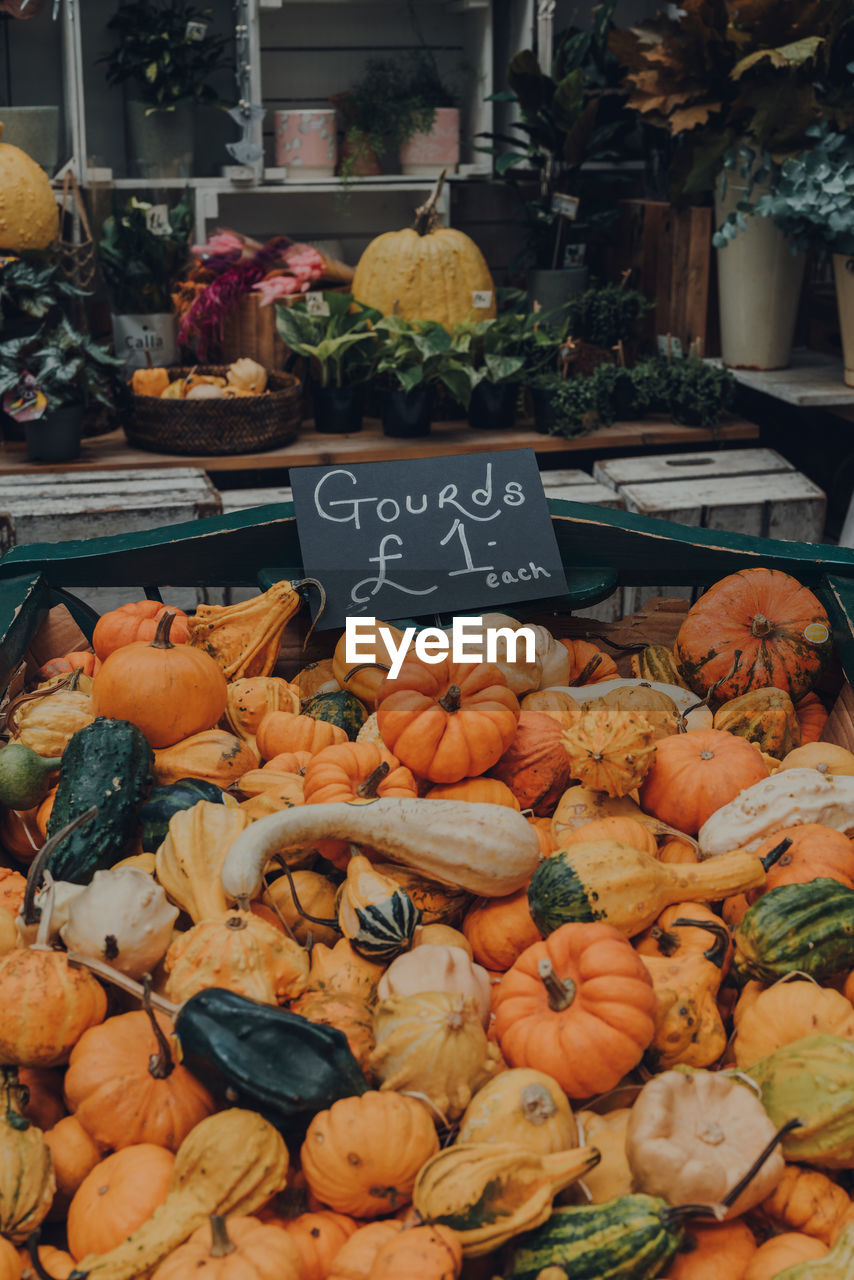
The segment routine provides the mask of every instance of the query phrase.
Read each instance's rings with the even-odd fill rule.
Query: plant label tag
[[[477,610],[492,611],[513,602],[560,598],[567,592],[566,578],[533,449],[331,466],[295,467],[290,473],[304,573],[323,582],[327,601],[317,624],[322,628],[343,628],[348,618],[424,618],[433,626],[438,612],[470,614]]]
[[[554,193],[551,198],[551,211],[570,221],[574,221],[577,216],[579,208],[579,198],[570,195],[559,193]]]
[[[150,207],[146,212],[146,229],[152,234],[159,237],[164,237],[172,233],[168,214],[168,206],[164,204],[157,204]]]
[[[206,22],[196,21],[188,21],[185,30],[185,40],[192,42],[200,42],[204,40],[206,36],[208,25]]]
[[[311,291],[306,293],[305,298],[307,311],[309,315],[324,317],[328,317],[330,313],[329,305],[326,301],[322,292],[318,291]]]
[[[657,345],[659,353],[669,358],[682,358],[683,354],[683,350],[681,341],[677,336],[662,334],[657,335]]]
[[[563,263],[564,268],[583,265],[586,257],[586,244],[581,243],[569,245],[565,248]]]
[[[474,290],[472,297],[472,304],[474,309],[486,309],[491,308],[493,301],[493,294],[491,290]]]

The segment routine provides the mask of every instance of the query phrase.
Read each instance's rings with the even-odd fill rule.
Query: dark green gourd
[[[794,971],[806,973],[818,980],[835,973],[854,967],[854,891],[831,878],[821,877],[806,883],[783,885],[768,891],[750,907],[734,934],[737,949],[736,964],[740,972],[768,983]]]

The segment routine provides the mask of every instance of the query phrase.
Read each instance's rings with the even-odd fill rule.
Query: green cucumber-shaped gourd
[[[170,818],[177,812],[192,807],[201,800],[219,804],[237,804],[233,797],[227,797],[221,787],[205,779],[185,778],[173,783],[153,787],[147,798],[138,811],[137,818],[141,828],[142,848],[144,852],[155,852],[167,837]]]
[[[740,972],[763,981],[772,981],[794,971],[804,972],[817,979],[854,967],[854,891],[831,878],[821,877],[806,883],[782,885],[767,892],[750,907],[734,934],[736,949],[736,965]],[[712,865],[720,859],[713,859],[703,865]]]
[[[61,757],[44,758],[23,742],[11,742],[0,749],[0,804],[16,810],[24,810],[39,805],[46,796],[52,784],[53,777],[61,765]]]
[[[774,1124],[781,1124],[795,1117],[800,1119],[801,1125],[785,1137],[782,1150],[786,1159],[830,1169],[854,1168],[854,1042],[844,1037],[816,1034],[793,1041],[750,1066],[749,1075],[760,1088],[763,1106]]]
[[[353,694],[346,690],[318,693],[308,701],[302,709],[302,713],[316,719],[325,721],[343,729],[350,740],[355,740],[359,731],[367,718],[367,711],[363,703]]]
[[[84,884],[90,881],[96,870],[109,868],[124,857],[136,829],[137,811],[151,784],[152,749],[143,734],[129,722],[99,717],[72,736],[63,755],[57,792],[47,828],[48,838],[59,831],[73,819],[94,805],[99,813],[95,820],[69,834],[53,852],[47,866],[55,880]]]
[[[573,845],[542,861],[534,873],[527,893],[531,915],[540,932],[546,936],[565,923],[603,921],[632,936],[651,926],[668,905],[686,901],[712,901],[764,885],[765,868],[758,855],[736,850],[701,864],[664,864],[645,852],[609,839]]]
[[[664,1199],[643,1194],[623,1196],[601,1204],[576,1207],[557,1207],[543,1225],[520,1237],[511,1249],[509,1261],[502,1270],[503,1280],[533,1280],[548,1267],[560,1267],[574,1280],[652,1280],[661,1275],[683,1240],[686,1211],[670,1206]]]

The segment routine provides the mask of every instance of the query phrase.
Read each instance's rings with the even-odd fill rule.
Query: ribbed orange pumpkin
[[[628,939],[617,930],[603,923],[563,924],[546,939],[528,948],[504,975],[493,993],[495,1031],[503,1056],[512,1067],[531,1067],[553,1076],[570,1098],[586,1098],[612,1089],[639,1061],[654,1035],[656,998],[647,969]]]
[[[256,730],[256,744],[262,759],[268,762],[283,752],[308,752],[313,756],[326,747],[349,741],[346,732],[336,725],[305,715],[282,711],[272,711],[263,717]]]
[[[530,914],[526,889],[522,889],[507,897],[477,900],[468,911],[462,923],[462,931],[470,944],[475,961],[492,972],[505,972],[528,947],[541,940],[541,936]]]
[[[854,890],[854,843],[841,832],[822,824],[808,823],[800,826],[781,829],[766,838],[756,850],[757,856],[764,857],[784,839],[791,840],[790,846],[767,871],[764,889],[749,896],[751,901],[761,893],[785,884],[806,883],[819,877],[833,879]]]
[[[801,745],[819,741],[829,718],[829,714],[822,701],[817,694],[810,692],[795,703],[795,711],[800,725],[801,735]]]
[[[374,1261],[381,1247],[404,1229],[404,1222],[393,1218],[370,1223],[360,1227],[346,1242],[336,1256],[325,1280],[369,1280]]]
[[[817,597],[788,574],[763,568],[751,568],[739,571],[718,581],[690,608],[680,628],[675,645],[676,660],[690,687],[703,696],[716,684],[715,698],[720,703],[759,687],[774,686],[784,690],[795,700],[812,690],[831,650],[831,631],[827,614]]]
[[[577,843],[608,839],[615,840],[655,856],[657,852],[657,844],[654,834],[642,823],[631,818],[613,816],[599,819],[594,819],[573,830],[565,830],[561,836],[561,848],[565,848]]]
[[[564,727],[553,717],[542,712],[522,709],[516,733],[510,745],[490,773],[510,787],[523,809],[533,809],[534,813],[543,816],[551,814],[570,780],[570,763],[563,741]]]
[[[56,1179],[57,1191],[53,1209],[67,1205],[85,1178],[102,1158],[102,1151],[83,1127],[75,1116],[69,1115],[59,1120],[55,1126],[44,1133],[44,1139],[50,1150]]]
[[[317,1114],[310,1123],[301,1151],[302,1168],[310,1189],[317,1199],[338,1212],[367,1219],[390,1213],[409,1203],[416,1176],[423,1164],[439,1150],[438,1137],[428,1110],[421,1102],[398,1093],[370,1091],[360,1096],[341,1099],[330,1108]]]
[[[743,1280],[744,1272],[757,1250],[754,1234],[741,1218],[728,1222],[710,1224],[693,1221],[687,1229],[680,1252],[676,1254],[665,1276],[665,1280]]]
[[[103,1021],[108,1010],[105,991],[88,971],[69,964],[64,953],[32,947],[13,951],[0,958],[0,1009],[4,1010],[0,1023],[0,1064],[48,1067],[65,1063],[72,1048],[86,1030]]]
[[[151,1280],[181,1280],[202,1275],[209,1280],[306,1280],[297,1246],[279,1225],[260,1221],[257,1217],[236,1215],[226,1218],[212,1214],[210,1221],[194,1231],[186,1241],[165,1258],[151,1275]]]
[[[107,657],[93,682],[92,698],[96,713],[112,719],[125,720],[137,726],[155,749],[166,748],[216,725],[225,710],[228,693],[225,679],[219,666],[207,653],[185,644],[173,644],[169,638],[176,614],[167,610],[161,615],[154,638],[150,642],[140,641],[122,646]]]
[[[453,664],[447,660],[432,666],[414,658],[405,660],[396,679],[386,678],[377,693],[378,726],[385,745],[419,777],[438,783],[450,783],[481,775],[497,763],[514,738],[520,713],[519,703],[496,666],[486,663]]]
[[[791,1164],[787,1164],[780,1182],[762,1206],[763,1215],[778,1229],[785,1228],[814,1237],[829,1245],[834,1242],[838,1225],[849,1213],[852,1207],[848,1196],[842,1187],[818,1170]]]
[[[118,1148],[141,1143],[151,1143],[176,1151],[192,1128],[215,1110],[214,1100],[200,1082],[184,1067],[176,1063],[169,1039],[173,1024],[162,1013],[154,1015],[164,1038],[158,1042],[146,1012],[134,1011],[112,1017],[107,1022],[84,1033],[73,1049],[65,1079],[66,1100],[82,1126],[97,1143],[106,1148]]]
[[[127,1146],[102,1160],[83,1180],[69,1207],[67,1225],[69,1250],[77,1261],[91,1253],[98,1254],[108,1253],[145,1222],[168,1195],[175,1155],[162,1147],[147,1143]]]
[[[813,1237],[797,1233],[791,1232],[772,1237],[759,1247],[753,1256],[743,1274],[742,1280],[772,1280],[797,1264],[824,1257],[828,1251],[828,1246]]]
[[[335,1257],[345,1243],[357,1230],[359,1225],[353,1218],[328,1210],[323,1210],[316,1212],[306,1213],[282,1223],[283,1228],[299,1251],[302,1268],[302,1280],[325,1280]]]
[[[381,744],[348,741],[325,748],[311,758],[304,775],[304,800],[307,805],[341,802],[379,797],[413,798],[418,795],[417,783],[409,769],[404,766]],[[346,870],[349,852],[349,842],[336,840],[318,841],[318,852],[341,869]]]
[[[184,612],[157,601],[144,600],[127,604],[103,614],[96,625],[93,635],[93,647],[97,656],[102,662],[115,650],[133,642],[149,642],[153,639],[162,616],[167,612],[175,613],[176,618],[172,626],[171,638],[174,644],[187,642],[187,618]]]
[[[281,752],[262,765],[262,771],[266,769],[286,773],[294,773],[304,776],[306,766],[312,758],[312,753],[305,751]]]
[[[522,698],[521,703],[523,713],[527,711],[537,712],[551,716],[564,728],[569,728],[581,715],[580,705],[568,694],[558,689],[541,689],[527,694]]]
[[[580,686],[608,681],[617,677],[619,672],[615,661],[599,647],[588,641],[582,640],[561,639],[560,643],[567,648],[572,659],[572,664],[568,681],[568,686]]]
[[[71,651],[60,657],[53,658],[39,668],[38,675],[40,680],[48,680],[55,676],[65,674],[80,669],[84,675],[91,677],[98,671],[101,665],[101,661],[94,652],[84,651]]]
[[[434,786],[427,793],[427,797],[435,799],[462,800],[471,803],[490,803],[520,811],[521,807],[519,801],[507,784],[495,778],[489,777],[478,778],[465,778],[455,783]]]
[[[715,811],[735,798],[741,791],[768,776],[768,770],[756,745],[726,732],[712,729],[672,735],[658,742],[655,759],[641,786],[640,797],[643,810],[686,834],[695,835],[703,824]]]

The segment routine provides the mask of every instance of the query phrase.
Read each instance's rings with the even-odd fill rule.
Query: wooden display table
[[[130,448],[122,430],[83,441],[79,460],[63,464],[40,464],[27,461],[25,444],[7,441],[0,449],[0,475],[51,471],[181,467],[194,466],[215,475],[245,471],[283,471],[298,466],[429,457],[531,447],[539,456],[578,452],[637,451],[648,447],[701,446],[715,440],[713,431],[677,425],[665,418],[652,416],[640,421],[618,422],[585,435],[569,438],[546,436],[529,429],[478,431],[461,422],[435,423],[429,436],[412,440],[386,438],[377,420],[367,420],[363,431],[350,435],[318,434],[308,422],[295,443],[282,448],[253,453],[219,457],[169,455]],[[754,441],[760,433],[756,424],[729,416],[716,432],[718,441]]]

